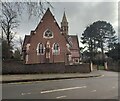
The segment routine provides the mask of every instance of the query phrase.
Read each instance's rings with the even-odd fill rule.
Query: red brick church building
[[[68,24],[66,16],[64,11],[64,13],[61,24],[61,27],[59,26],[49,8],[48,8],[46,12],[42,18],[40,22],[36,28],[35,30],[31,31],[30,35],[25,35],[22,51],[23,51],[23,57],[26,65],[27,64],[45,63],[54,63],[63,62],[66,64],[74,64],[79,63],[80,59],[80,55],[79,44],[77,35],[69,35],[68,32]]]

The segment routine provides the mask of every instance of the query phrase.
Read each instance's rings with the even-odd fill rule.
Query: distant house
[[[22,51],[23,51],[23,57],[26,65],[27,64],[45,63],[54,63],[63,62],[66,64],[72,64],[79,63],[80,58],[80,54],[78,38],[77,35],[69,35],[68,32],[68,24],[65,12],[64,13],[61,24],[61,27],[59,26],[49,8],[48,8],[46,12],[42,18],[40,22],[36,28],[35,30],[31,31],[30,35],[25,35]]]

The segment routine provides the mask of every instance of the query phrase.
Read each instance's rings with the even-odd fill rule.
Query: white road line
[[[25,95],[27,93],[21,93],[21,95]]]
[[[116,86],[111,87],[114,89],[115,87]]]
[[[104,75],[100,76],[103,77],[104,77]]]
[[[80,86],[82,87],[77,87],[65,88],[52,90],[44,91],[41,92],[41,94],[49,93],[61,91],[70,90],[83,88],[86,88],[86,86]]]
[[[91,92],[96,92],[96,90],[92,90]]]
[[[58,99],[66,97],[67,96],[58,96],[60,97],[55,97]]]
[[[30,94],[32,93],[21,93],[21,95],[25,95]]]
[[[32,93],[28,93],[26,94],[30,94]]]

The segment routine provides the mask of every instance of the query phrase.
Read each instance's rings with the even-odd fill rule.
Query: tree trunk
[[[104,65],[104,52],[103,43],[101,41],[101,47],[102,57],[102,61]]]

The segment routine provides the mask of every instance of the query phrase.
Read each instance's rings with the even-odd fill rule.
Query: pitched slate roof
[[[71,53],[72,57],[80,57],[79,44],[77,35],[69,35],[70,40],[72,43],[71,47],[70,48]]]
[[[79,44],[77,35],[69,35],[69,38],[71,38],[72,46],[71,48],[70,46],[70,50],[79,50]]]

